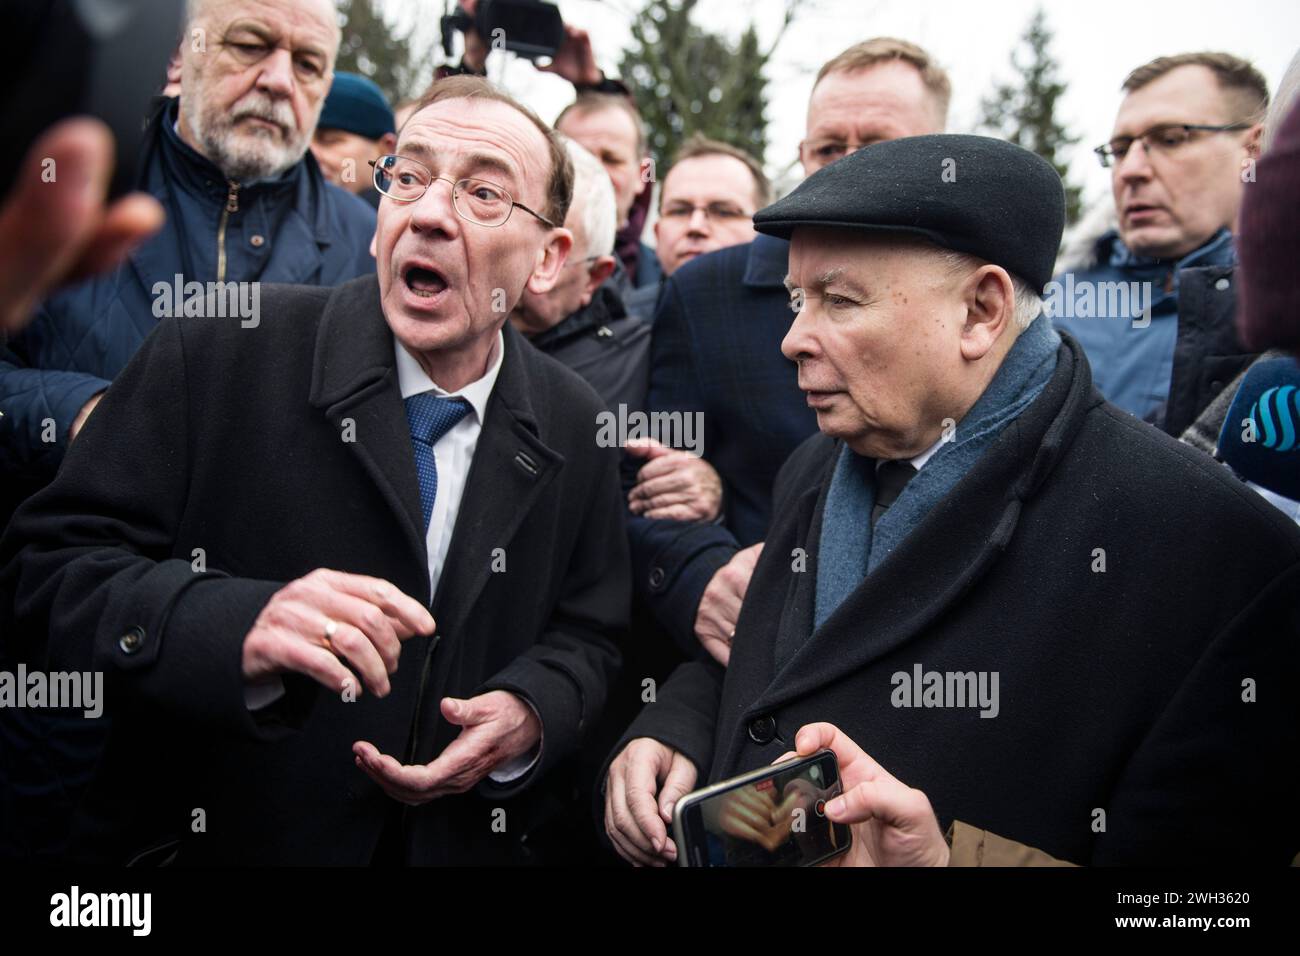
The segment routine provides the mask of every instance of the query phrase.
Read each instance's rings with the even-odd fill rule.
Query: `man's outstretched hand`
[[[161,205],[151,196],[141,193],[130,194],[107,207],[106,198],[114,163],[112,134],[102,122],[84,116],[64,120],[47,131],[31,146],[15,184],[0,209],[0,332],[14,333],[30,320],[37,305],[57,288],[118,266],[133,248],[163,226],[164,214]]]
[[[541,737],[541,723],[534,710],[513,693],[497,690],[467,699],[444,698],[441,703],[442,714],[450,722],[464,728],[436,759],[426,765],[404,765],[392,756],[382,754],[371,742],[357,741],[353,747],[356,764],[392,798],[408,805],[419,805],[442,796],[467,792],[500,766],[526,754],[536,746]]]

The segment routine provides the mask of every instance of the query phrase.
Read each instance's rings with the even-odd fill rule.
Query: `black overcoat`
[[[1067,337],[1048,387],[909,536],[814,633],[812,622],[819,529],[838,444],[818,434],[797,450],[778,477],[774,523],[743,604],[728,670],[703,660],[682,665],[623,738],[653,737],[686,753],[711,782],[767,764],[791,748],[799,727],[819,720],[835,723],[896,777],[928,794],[942,826],[957,818],[1080,864],[1182,863],[1237,859],[1286,865],[1300,847],[1297,781],[1300,531],[1224,467],[1104,402],[1095,390],[1081,348]],[[918,663],[924,672],[999,675],[998,715],[981,718],[979,707],[898,707],[902,674],[913,676]],[[777,644],[794,649],[779,662]]]
[[[490,399],[432,610],[438,633],[406,641],[389,697],[345,701],[304,678],[288,677],[286,696],[264,711],[248,711],[240,669],[242,640],[263,606],[282,584],[322,567],[379,576],[430,605],[418,480],[387,326],[373,275],[332,289],[269,286],[262,291],[260,325],[246,329],[237,318],[164,320],[96,409],[53,484],[18,512],[0,551],[9,650],[54,670],[104,670],[112,729],[103,763],[79,814],[77,850],[96,859],[122,860],[157,840],[181,836],[180,862],[369,863],[394,803],[355,766],[350,747],[361,738],[406,762],[428,762],[460,732],[440,716],[438,699],[506,688],[528,699],[540,713],[544,738],[540,764],[516,785],[480,788],[403,812],[401,848],[407,861],[425,863],[507,862],[521,859],[552,769],[575,754],[605,700],[631,593],[616,450],[596,447],[597,396],[578,376],[528,346],[507,324],[503,364]]]

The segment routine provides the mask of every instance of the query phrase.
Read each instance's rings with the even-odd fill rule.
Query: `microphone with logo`
[[[1287,357],[1256,362],[1243,378],[1229,409],[1218,442],[1218,456],[1242,478],[1292,501],[1300,500],[1300,366],[1294,359]]]

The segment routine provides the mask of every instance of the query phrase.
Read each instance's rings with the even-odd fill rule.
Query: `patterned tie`
[[[464,398],[445,398],[426,392],[408,397],[405,402],[419,480],[424,525],[426,532],[430,524],[438,483],[436,462],[433,446],[472,409]]]
[[[906,485],[917,473],[917,469],[907,461],[887,460],[880,464],[876,472],[876,492],[870,520],[873,528],[887,510],[899,496]]]

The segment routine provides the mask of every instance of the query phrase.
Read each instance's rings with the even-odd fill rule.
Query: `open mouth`
[[[403,278],[408,289],[417,296],[427,298],[432,298],[448,288],[448,283],[442,274],[428,267],[417,265],[407,266]]]

